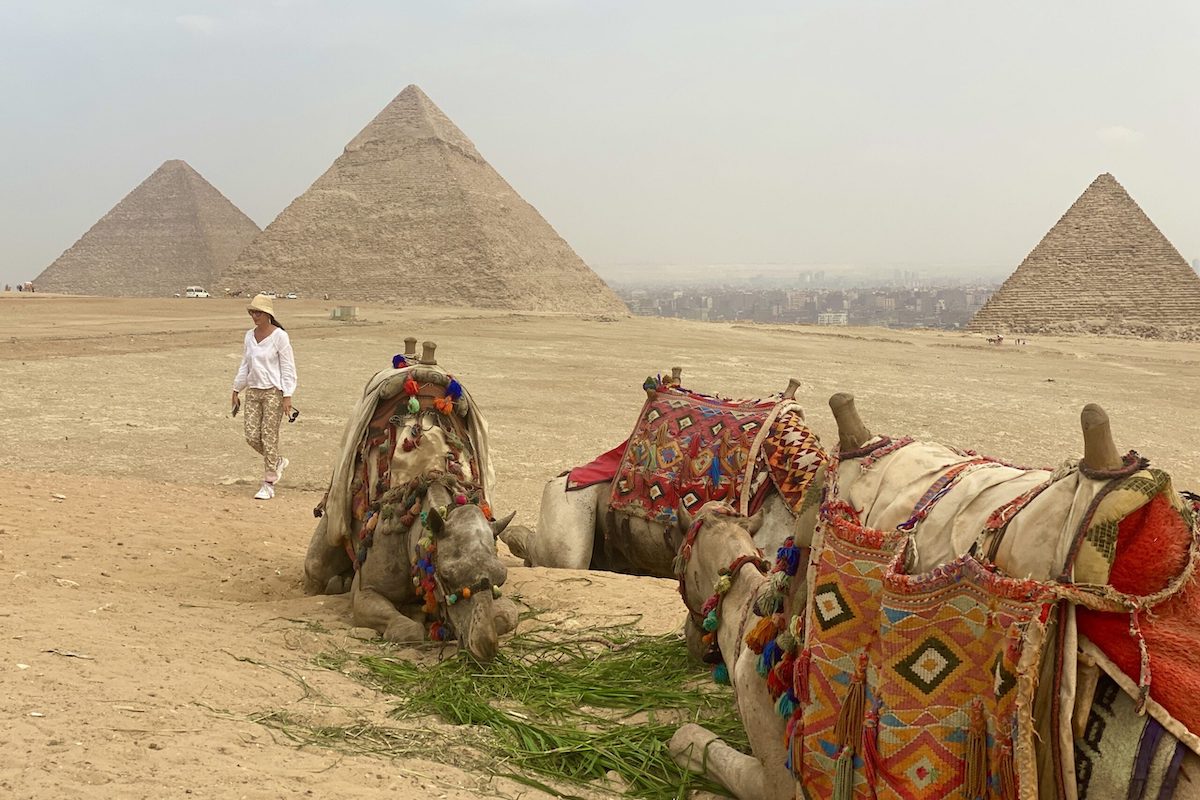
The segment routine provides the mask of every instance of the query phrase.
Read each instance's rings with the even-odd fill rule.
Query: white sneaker
[[[261,486],[258,492],[254,495],[254,499],[259,500],[271,500],[275,495],[274,487],[265,481]]]
[[[286,457],[282,457],[275,471],[276,475],[276,483],[282,479],[285,469],[289,466],[290,462]]]

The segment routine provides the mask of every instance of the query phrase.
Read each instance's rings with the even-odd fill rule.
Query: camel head
[[[455,504],[442,487],[437,487],[449,502],[440,497],[435,500],[448,508],[444,517],[436,507],[427,515],[436,546],[436,577],[445,599],[444,611],[460,643],[472,657],[483,663],[494,659],[498,646],[494,602],[507,578],[507,570],[497,554],[496,539],[516,513],[494,523],[488,521],[480,507],[472,503]]]
[[[739,516],[722,503],[708,502],[693,517],[681,506],[678,510],[680,523],[688,535],[680,551],[676,571],[689,608],[699,609],[712,594],[718,574],[739,556],[760,553],[752,537],[762,522],[762,511],[750,517]],[[700,529],[694,528],[699,521]]]

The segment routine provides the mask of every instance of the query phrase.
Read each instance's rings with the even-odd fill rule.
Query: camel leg
[[[535,533],[525,540],[525,559],[532,566],[587,570],[591,563],[596,517],[597,496],[610,487],[607,483],[571,492],[566,491],[566,475],[548,481],[544,489]]]
[[[348,555],[343,547],[330,545],[327,540],[327,517],[322,517],[318,522],[305,557],[304,570],[304,589],[307,594],[338,594],[348,590],[348,581],[353,572],[353,566]]]
[[[424,625],[400,613],[392,602],[382,595],[372,589],[363,589],[360,584],[360,576],[356,575],[351,586],[353,619],[357,626],[373,628],[386,640],[394,642],[421,642],[425,637]]]
[[[515,602],[508,598],[503,597],[494,601],[494,614],[496,633],[500,635],[510,632],[516,628],[519,620],[519,611]]]
[[[764,794],[765,784],[763,767],[755,757],[738,752],[722,741],[713,733],[695,723],[687,723],[674,734],[667,747],[676,763],[692,772],[704,775],[728,790],[739,800],[774,800]]]

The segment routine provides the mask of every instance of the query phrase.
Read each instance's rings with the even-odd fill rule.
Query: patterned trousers
[[[268,389],[246,388],[243,394],[244,430],[246,439],[250,446],[264,457],[264,481],[274,483],[278,476],[276,470],[281,460],[278,450],[279,432],[283,416],[283,392],[275,388]]]

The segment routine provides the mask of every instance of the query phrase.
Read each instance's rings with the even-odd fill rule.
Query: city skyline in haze
[[[711,284],[727,264],[924,272],[1003,280],[1100,172],[1111,172],[1189,262],[1200,257],[1200,202],[1194,189],[1200,161],[1200,91],[1193,81],[1200,8],[1181,0],[1144,7],[1113,2],[1013,3],[998,7],[950,2],[764,2],[743,10],[716,3],[588,3],[581,0],[502,0],[432,4],[301,0],[9,3],[0,7],[0,80],[8,113],[0,135],[0,283],[33,279],[166,159],[182,158],[263,228],[330,165],[348,141],[409,83],[420,86],[503,176],[601,276],[616,280],[646,264],[690,268]]]

